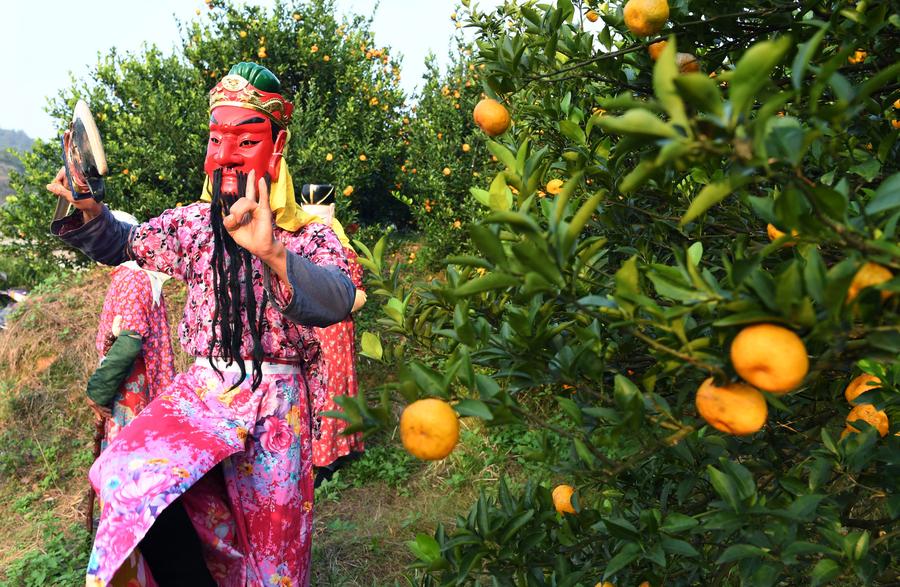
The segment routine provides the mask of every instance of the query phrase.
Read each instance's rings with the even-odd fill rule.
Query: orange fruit
[[[664,26],[669,16],[669,8],[667,0],[628,0],[624,8],[624,19],[627,27],[635,36],[649,36],[658,33]]]
[[[710,377],[701,384],[696,393],[695,402],[699,414],[709,424],[718,430],[730,434],[740,436],[756,433],[765,424],[767,416],[767,405],[764,397],[757,389],[744,383],[733,383],[718,388]]]
[[[659,41],[648,46],[647,50],[652,60],[656,61],[659,57],[667,45],[667,41],[663,40],[664,41]]]
[[[329,162],[333,160],[333,155],[332,153],[328,153],[325,158],[327,162],[328,161]]]
[[[867,373],[863,373],[854,378],[847,386],[844,393],[847,402],[853,405],[857,405],[855,401],[856,398],[869,390],[881,387],[881,382],[879,378],[873,375]]]
[[[739,376],[750,384],[759,389],[778,394],[788,393],[800,385],[808,372],[809,364],[806,348],[802,339],[789,329],[773,324],[761,323],[745,327],[733,340],[730,351],[731,362]]]
[[[592,10],[588,10],[585,14],[586,19],[591,22],[595,22],[599,19],[599,15],[596,11]]]
[[[546,185],[546,192],[552,195],[556,195],[560,193],[564,184],[564,182],[560,179],[551,179]]]
[[[465,143],[461,146],[463,152],[469,152],[471,148],[469,144]]]
[[[867,262],[861,266],[853,278],[848,290],[846,302],[849,302],[856,298],[861,290],[890,280],[893,276],[892,272],[888,269],[875,263]],[[886,291],[882,291],[881,296],[884,301],[892,295],[892,292]]]
[[[446,402],[436,398],[427,398],[412,403],[405,408],[400,419],[400,434],[402,442],[407,451],[418,458],[425,460],[438,460],[448,456],[458,442],[459,436],[459,424],[457,415],[453,408]],[[414,255],[410,254],[412,260]]]
[[[894,119],[895,120],[891,120],[891,124],[894,129],[900,129],[900,120]]]
[[[473,110],[473,117],[476,124],[489,136],[494,137],[504,133],[509,128],[510,122],[510,116],[508,110],[501,104],[494,99],[486,98],[480,101]]]
[[[442,172],[444,176],[449,176],[451,173],[451,169],[448,167],[444,167],[446,168],[443,168]]]
[[[889,428],[889,420],[886,413],[882,410],[877,410],[873,404],[861,404],[854,407],[848,415],[846,420],[848,427],[848,432],[859,432],[859,430],[853,427],[850,423],[860,419],[868,423],[877,429],[882,438],[887,435]]]
[[[848,57],[848,62],[852,64],[856,64],[864,62],[867,57],[867,52],[860,50],[856,50],[852,56]]]
[[[642,581],[644,582],[640,583],[639,587],[651,587],[651,584],[647,581]]]
[[[786,233],[777,229],[773,224],[769,223],[767,226],[767,234],[771,242],[783,237]],[[800,234],[795,230],[791,230],[791,235],[796,238]],[[797,242],[786,242],[783,246],[795,246]]]
[[[361,154],[359,157],[359,160],[364,162],[365,161],[367,160],[367,156],[365,154]]]
[[[240,31],[239,32],[239,36],[240,38],[244,38],[247,36],[247,32],[242,30]]]
[[[683,74],[686,73],[699,72],[700,70],[699,62],[695,56],[689,53],[682,53],[680,52],[676,54],[676,63],[679,69],[679,72]]]
[[[343,191],[343,195],[348,197],[353,193],[354,189],[352,185],[346,187]]]
[[[575,514],[576,512],[571,502],[571,498],[575,491],[573,487],[565,484],[561,484],[554,488],[552,492],[552,497],[555,509],[558,513],[562,514],[566,513]]]

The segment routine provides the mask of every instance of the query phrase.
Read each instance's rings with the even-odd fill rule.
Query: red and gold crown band
[[[290,121],[294,106],[284,98],[281,94],[263,91],[250,84],[248,80],[239,75],[231,74],[224,77],[209,93],[209,99],[210,111],[219,106],[228,105],[251,109],[264,114],[281,128],[286,128]]]

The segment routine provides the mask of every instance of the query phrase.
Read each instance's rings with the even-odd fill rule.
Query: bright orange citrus
[[[571,502],[571,498],[575,491],[573,487],[565,484],[561,484],[554,488],[552,492],[552,497],[555,509],[561,514],[567,513],[574,514],[576,513],[574,508]]]
[[[879,378],[866,372],[854,378],[847,386],[844,393],[846,400],[852,405],[856,405],[855,399],[869,390],[881,387],[881,382]]]
[[[733,383],[720,387],[715,385],[712,378],[707,378],[697,390],[695,401],[698,412],[705,421],[718,430],[730,434],[740,436],[756,433],[765,424],[767,416],[767,407],[765,399],[758,390],[744,383]]]
[[[624,8],[624,17],[625,23],[629,30],[637,36],[649,36],[658,33],[664,26],[669,16],[669,8],[667,0],[628,0]]]
[[[551,179],[546,186],[546,192],[552,195],[556,195],[560,193],[564,184],[564,182],[560,179]]]
[[[780,230],[772,224],[770,222],[767,226],[767,234],[770,240],[770,241],[774,241],[786,235],[786,233]],[[789,241],[783,245],[789,247],[794,246],[798,243]],[[795,230],[791,230],[791,235],[796,238],[800,234]]]
[[[593,10],[588,10],[585,14],[586,19],[591,22],[595,22],[598,20],[599,16],[597,12]]]
[[[510,122],[510,116],[508,110],[501,104],[494,99],[486,98],[480,101],[473,110],[473,117],[476,124],[489,136],[494,137],[504,133],[509,128]]]
[[[758,389],[778,394],[788,393],[800,385],[808,372],[809,364],[806,348],[802,339],[789,329],[773,324],[761,323],[746,327],[737,335],[732,343],[730,351],[731,362],[739,376]]]
[[[659,41],[648,46],[647,50],[652,60],[657,61],[659,57],[667,45],[667,41],[663,40],[664,41]]]
[[[846,300],[848,303],[857,297],[861,290],[890,280],[893,276],[892,272],[887,268],[875,263],[868,262],[861,266],[855,275],[849,287]],[[884,301],[892,295],[892,292],[886,291],[882,291],[881,296]]]
[[[459,436],[459,424],[457,415],[453,408],[446,402],[435,398],[427,398],[412,403],[405,408],[400,418],[400,434],[402,442],[407,451],[419,458],[425,460],[438,460],[448,456],[458,442]]]
[[[860,419],[868,423],[877,429],[882,438],[887,435],[889,428],[889,420],[886,413],[882,410],[877,410],[873,404],[861,404],[854,407],[848,415],[846,421],[848,426],[849,432],[859,432],[859,430],[853,427],[851,423]]]

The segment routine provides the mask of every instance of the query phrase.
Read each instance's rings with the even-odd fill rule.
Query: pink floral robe
[[[323,411],[340,411],[341,409],[334,401],[334,396],[346,396],[355,397],[358,393],[358,383],[356,367],[356,350],[354,324],[352,316],[348,316],[345,320],[325,328],[315,328],[321,347],[327,375],[327,386],[321,402]],[[347,425],[345,421],[329,417],[321,417],[317,436],[313,439],[313,461],[315,466],[320,467],[326,466],[343,456],[364,450],[362,435],[358,433],[347,436],[342,434]],[[356,261],[357,256],[354,250],[345,248],[352,280],[358,290],[362,290],[362,266]]]
[[[89,476],[102,501],[101,517],[88,568],[88,585],[106,585],[132,552],[162,510],[180,496],[203,544],[207,565],[219,585],[239,587],[308,586],[311,549],[313,494],[311,414],[322,410],[314,401],[324,396],[324,374],[321,367],[320,350],[312,329],[292,323],[270,304],[266,308],[262,342],[267,358],[300,361],[302,374],[264,374],[261,386],[251,391],[249,378],[236,387],[232,387],[239,374],[226,371],[223,382],[211,368],[197,365],[176,376],[172,384],[124,428],[92,467]],[[133,257],[143,266],[186,281],[189,291],[179,334],[184,349],[195,357],[207,356],[214,308],[211,262],[213,243],[208,204],[199,203],[167,211],[136,229],[132,236]],[[275,236],[289,250],[323,266],[335,266],[347,273],[347,263],[340,243],[330,228],[312,223],[294,234],[275,227]],[[253,287],[259,301],[263,293],[260,260],[254,258]],[[273,274],[273,287],[283,306],[287,287]],[[252,342],[245,322],[244,354],[250,356]]]
[[[141,355],[135,359],[134,366],[117,394],[112,407],[112,419],[106,419],[105,444],[112,440],[147,404],[172,382],[175,374],[173,353],[164,297],[160,295],[159,302],[154,304],[149,276],[142,271],[123,266],[112,269],[110,283],[101,313],[96,340],[96,349],[101,356],[105,355],[108,337],[112,335],[112,325],[116,316],[121,316],[121,329],[135,331],[142,339]]]

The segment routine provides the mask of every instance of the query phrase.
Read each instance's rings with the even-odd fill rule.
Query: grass
[[[91,463],[92,415],[83,400],[83,389],[97,359],[94,341],[96,325],[109,281],[108,270],[97,267],[77,273],[55,274],[35,288],[29,300],[20,305],[5,331],[0,331],[0,536],[0,586],[81,585],[91,540],[83,528],[87,470]],[[511,476],[513,485],[541,472],[526,457],[541,444],[530,431],[495,431],[463,420],[462,441],[450,457],[437,463],[422,463],[404,452],[394,430],[367,439],[364,456],[348,465],[317,490],[313,555],[313,585],[403,585],[416,583],[420,576],[408,567],[415,559],[406,544],[420,533],[432,534],[439,521],[451,527],[458,513],[466,512],[481,488],[492,489],[501,475]],[[360,359],[361,389],[371,391],[393,376],[383,365]],[[184,285],[170,280],[165,289],[173,335],[185,298]],[[358,331],[377,328],[378,305],[372,302],[358,315]],[[177,369],[184,369],[191,361],[175,342]]]

